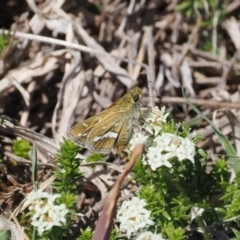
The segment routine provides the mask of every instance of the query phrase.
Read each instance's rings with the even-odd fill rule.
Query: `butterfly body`
[[[104,110],[97,115],[93,116],[78,124],[71,128],[68,132],[69,137],[75,142],[82,147],[87,148],[95,152],[108,153],[114,147],[116,147],[119,153],[126,147],[130,139],[132,134],[133,124],[139,118],[140,112],[142,91],[139,87],[135,87],[129,90],[124,96]]]

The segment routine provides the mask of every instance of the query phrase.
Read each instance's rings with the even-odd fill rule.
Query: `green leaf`
[[[34,187],[35,192],[38,188],[37,168],[37,154],[36,147],[35,143],[34,143],[32,151],[32,158],[31,156],[32,162],[32,178],[34,186]]]
[[[236,149],[233,146],[226,136],[223,134],[221,132],[215,125],[214,123],[198,110],[196,106],[189,101],[186,96],[184,90],[183,86],[182,89],[182,93],[189,106],[191,106],[194,111],[209,123],[216,134],[218,136],[219,140],[221,143],[228,156],[229,160],[230,160],[229,163],[231,165],[235,172],[240,172],[240,163],[239,158],[237,155]]]
[[[90,163],[91,162],[96,162],[103,161],[105,157],[106,156],[100,153],[93,153],[95,154],[91,154],[91,155],[87,157],[86,162]]]
[[[80,228],[81,236],[76,239],[77,240],[91,240],[93,236],[93,230],[89,227],[88,226],[85,230],[81,229]]]
[[[13,143],[13,153],[18,156],[26,159],[29,159],[30,155],[31,146],[29,142],[23,139],[24,140],[14,140]]]
[[[236,230],[235,228],[231,228],[234,233],[236,237],[237,238],[233,238],[233,240],[239,240],[240,238],[240,231]]]

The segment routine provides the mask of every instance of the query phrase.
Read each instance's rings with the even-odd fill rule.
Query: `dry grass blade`
[[[240,108],[240,103],[236,102],[225,102],[215,101],[213,100],[211,101],[203,99],[199,99],[189,98],[190,99],[188,100],[197,105],[210,107],[213,108],[231,108],[235,109]],[[185,104],[186,102],[184,98],[178,97],[163,97],[163,98],[161,101],[161,102],[166,103],[174,103]]]
[[[76,31],[79,36],[81,36],[85,43],[90,47],[96,50],[95,54],[99,61],[104,67],[109,72],[114,74],[121,82],[129,88],[133,85],[133,81],[132,80],[129,76],[126,70],[125,70],[117,64],[115,59],[105,51],[103,47],[98,44],[93,38],[89,36],[85,30],[81,27],[81,24],[77,23],[76,22],[75,27]]]
[[[61,137],[66,135],[68,130],[71,126],[71,119],[74,111],[78,102],[84,83],[84,78],[81,78],[82,81],[79,81],[79,77],[84,75],[80,72],[84,70],[79,67],[81,60],[81,56],[79,52],[69,51],[68,53],[71,57],[71,65],[66,63],[66,68],[64,76],[63,76],[61,88],[58,94],[58,100],[54,110],[52,121],[52,129],[54,137],[58,142],[63,138]],[[58,130],[56,133],[57,117],[60,106],[62,106],[62,109],[59,123],[58,124]]]
[[[185,60],[182,62],[181,69],[180,67],[182,76],[184,86],[186,87],[191,96],[196,96],[195,92],[192,85],[193,85],[193,81],[190,68],[188,63],[187,60]]]
[[[14,223],[13,223],[9,220],[5,218],[2,216],[0,216],[0,231],[9,230],[10,230],[11,235],[11,239],[14,240],[21,240],[28,239],[30,238],[26,238],[24,234],[23,235],[22,231],[19,231],[19,230]]]
[[[240,49],[240,33],[239,26],[237,22],[235,17],[233,17],[229,20],[226,20],[224,24],[225,27],[233,42],[236,49]]]
[[[18,136],[29,141],[29,142],[33,143],[35,142],[37,147],[41,148],[50,153],[54,155],[59,149],[59,147],[55,142],[53,139],[50,139],[43,135],[35,132],[27,128],[14,125],[14,124],[8,120],[10,118],[7,118],[7,119],[3,116],[0,117],[3,119],[3,124],[0,124],[0,132],[11,135]]]
[[[17,77],[18,75],[17,82],[20,84],[26,84],[32,81],[32,79],[37,77],[44,76],[45,76],[51,72],[55,71],[59,66],[59,59],[50,55],[45,55],[47,56],[39,56],[34,59],[28,66],[22,66],[11,70],[7,73],[3,79],[1,79],[0,92],[3,92],[9,89],[13,84],[12,79],[14,79],[16,75]],[[57,54],[60,51],[56,51]]]
[[[141,43],[138,53],[136,61],[139,63],[142,63],[144,59],[146,53],[147,43],[147,32],[144,32]],[[136,81],[139,76],[141,68],[141,65],[140,64],[136,64],[133,70],[133,72],[131,77]]]

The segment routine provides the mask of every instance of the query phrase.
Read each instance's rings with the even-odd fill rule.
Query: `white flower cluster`
[[[183,160],[188,159],[194,163],[195,149],[195,144],[188,138],[183,138],[174,134],[168,133],[163,133],[160,135],[162,128],[162,124],[165,123],[168,115],[168,113],[165,113],[165,107],[162,107],[160,111],[158,107],[154,107],[151,112],[147,112],[144,116],[145,122],[142,128],[146,131],[144,132],[138,132],[134,134],[130,142],[130,150],[133,150],[137,144],[144,144],[147,151],[146,155],[142,157],[143,164],[150,166],[153,171],[162,166],[163,165],[170,168],[172,165],[169,160],[174,157],[177,157],[179,161]],[[196,134],[193,133],[192,138],[194,138]]]
[[[190,139],[181,137],[173,134],[167,133],[162,133],[162,135],[154,138],[152,146],[147,149],[147,152],[146,157],[148,160],[143,159],[143,164],[149,164],[151,168],[153,171],[160,167],[160,166],[164,165],[171,168],[172,164],[168,161],[173,157],[177,157],[179,161],[181,161],[185,159],[188,159],[194,163],[195,150],[195,146],[194,144]]]
[[[139,235],[136,239],[137,240],[165,240],[162,236],[161,234],[151,233],[153,232],[148,231],[146,232],[144,232]]]
[[[144,115],[145,123],[143,127],[146,131],[155,136],[157,135],[162,128],[161,124],[166,123],[167,115],[168,117],[169,113],[165,113],[165,107],[162,107],[160,111],[157,106],[153,108],[152,109],[151,111],[147,113],[146,118]]]
[[[130,238],[132,234],[137,233],[139,229],[141,229],[145,228],[149,225],[153,225],[154,223],[150,218],[150,214],[152,213],[145,208],[146,204],[145,200],[137,198],[138,197],[134,197],[130,200],[127,200],[123,202],[123,203],[119,209],[117,215],[117,219],[120,223],[120,227],[119,227],[121,232],[126,232],[127,237],[128,239]]]
[[[166,119],[168,115],[168,113],[165,113],[165,107],[162,107],[160,111],[158,107],[155,107],[151,110],[144,114],[144,118],[145,124],[144,122],[143,128],[144,130],[151,134],[157,135],[161,129],[161,127],[162,123],[166,123]],[[145,144],[147,141],[149,137],[142,132],[137,132],[135,133],[134,133],[129,143],[130,143],[130,151],[132,151],[137,144]]]
[[[26,198],[25,204],[23,205],[28,206],[30,203],[29,210],[34,212],[34,214],[32,218],[32,222],[31,224],[38,229],[39,236],[40,234],[41,236],[43,232],[48,230],[52,228],[54,226],[61,226],[66,223],[66,219],[65,217],[68,211],[68,210],[65,205],[66,204],[56,205],[54,203],[55,199],[59,197],[61,195],[57,194],[52,195],[39,189],[39,190],[31,192]]]

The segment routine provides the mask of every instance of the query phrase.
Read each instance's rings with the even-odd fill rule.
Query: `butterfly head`
[[[134,88],[129,90],[129,92],[128,92],[131,97],[132,101],[135,103],[139,102],[141,99],[142,94],[142,90],[138,87],[134,87]]]

